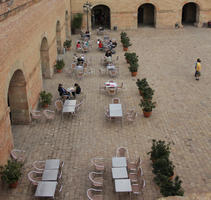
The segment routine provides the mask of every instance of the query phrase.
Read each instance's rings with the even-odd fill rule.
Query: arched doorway
[[[94,29],[99,27],[103,27],[109,29],[110,29],[110,8],[108,6],[104,5],[97,5],[92,8],[91,14],[92,18],[91,16],[92,28]]]
[[[62,50],[61,37],[61,28],[60,21],[57,21],[56,26],[56,37],[57,49],[57,53],[60,54]]]
[[[51,76],[50,70],[49,57],[49,51],[48,42],[46,37],[45,36],[42,40],[40,49],[41,63],[42,76],[45,78],[50,78]]]
[[[138,27],[143,26],[155,26],[155,7],[154,5],[149,3],[146,3],[142,5],[138,8]]]
[[[65,13],[65,28],[66,40],[70,40],[70,22],[68,12],[67,10]]]
[[[182,24],[185,25],[196,25],[194,24],[198,22],[199,12],[199,6],[195,3],[191,3],[193,2],[189,3],[188,3],[183,6],[182,13]]]
[[[20,70],[16,70],[13,75],[10,81],[8,92],[8,105],[10,108],[10,116],[11,124],[28,124],[30,121],[30,117],[28,105],[26,89],[26,83],[25,78],[22,71]]]

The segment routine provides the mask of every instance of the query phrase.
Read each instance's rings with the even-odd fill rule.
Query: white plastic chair
[[[28,174],[28,178],[31,183],[36,186],[38,185],[39,181],[43,180],[42,179],[42,172],[32,171],[31,170]]]
[[[104,158],[95,157],[97,158],[93,158],[91,161],[91,162],[95,168],[96,171],[101,172],[105,171],[104,160]]]
[[[31,116],[32,120],[36,122],[41,121],[42,117],[42,112],[37,110],[32,110],[31,112]]]
[[[89,200],[103,200],[102,190],[98,189],[89,188],[87,191],[87,196]],[[98,194],[99,193],[101,194]]]
[[[102,172],[98,173],[100,172],[90,172],[89,175],[89,180],[92,182],[93,186],[98,187],[102,187],[103,185],[103,173]]]
[[[129,158],[129,153],[127,148],[125,147],[118,147],[116,151],[116,157],[124,157]]]
[[[120,104],[120,99],[118,98],[113,98],[112,100],[112,104]]]
[[[47,110],[47,109],[43,111],[44,117],[45,115],[46,120],[52,121],[55,117],[55,112],[50,110]]]
[[[10,154],[12,158],[12,159],[16,160],[20,162],[24,162],[26,158],[25,155],[25,151],[23,150],[16,149],[12,149]]]
[[[63,102],[60,100],[56,100],[55,103],[55,107],[57,112],[61,112],[63,108]]]
[[[32,165],[37,171],[44,171],[45,166],[45,162],[47,161],[34,161]]]

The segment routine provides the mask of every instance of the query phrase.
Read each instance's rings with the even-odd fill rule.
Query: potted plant
[[[174,175],[174,167],[175,167],[172,162],[172,160],[171,162],[168,158],[162,157],[164,158],[157,159],[154,161],[152,167],[153,165],[153,173],[156,174],[161,174],[167,177],[172,180]]]
[[[168,179],[169,178],[164,179],[164,180],[160,185],[160,190],[161,194],[165,197],[170,196],[182,196],[184,195],[184,191],[182,187],[181,186],[182,182],[179,178],[179,175],[178,177],[177,175],[173,181]]]
[[[141,100],[141,104],[139,104],[142,108],[144,116],[144,117],[148,117],[147,118],[151,116],[152,110],[154,107],[155,109],[156,102],[152,102],[151,100]]]
[[[131,53],[126,52],[124,55],[127,62],[128,64],[129,62],[129,60],[131,56]]]
[[[0,173],[2,182],[8,184],[10,188],[16,188],[18,183],[18,181],[22,174],[21,170],[23,166],[23,163],[19,162],[16,160],[8,160],[8,161],[7,165],[6,165],[2,167],[1,165],[0,169]]]
[[[128,38],[127,36],[122,38],[123,50],[126,51],[128,50],[128,47],[132,45],[130,42],[129,36]]]
[[[144,100],[152,100],[152,98],[154,94],[154,90],[149,86],[145,87],[142,91],[142,96]]]
[[[52,94],[50,93],[45,92],[47,91],[43,91],[41,92],[40,93],[40,102],[43,108],[44,107],[48,107],[49,104],[50,106],[52,99]]]
[[[133,77],[137,75],[138,67],[139,67],[138,63],[131,63],[129,67],[128,66],[130,73],[131,71],[131,74]]]
[[[65,65],[64,61],[63,60],[62,58],[61,60],[57,60],[55,66],[56,69],[58,73],[60,73]]]
[[[82,13],[78,13],[74,15],[72,20],[71,23],[71,30],[73,34],[79,33],[82,25],[83,14]]]
[[[120,35],[121,39],[121,43],[123,43],[122,40],[123,42],[123,38],[127,37],[127,33],[125,32],[121,32]]]
[[[145,88],[149,86],[147,81],[146,78],[142,78],[144,79],[139,80],[141,79],[137,79],[136,84],[139,90],[140,95],[142,95],[142,90],[143,92]]]
[[[69,51],[71,46],[72,40],[66,40],[63,44],[64,47],[66,51]]]
[[[152,160],[152,162],[156,161],[158,159],[164,158],[168,159],[170,154],[170,143],[165,144],[167,143],[166,142],[161,140],[157,140],[153,139],[152,142],[152,144],[151,151],[146,154],[150,155],[150,160]]]

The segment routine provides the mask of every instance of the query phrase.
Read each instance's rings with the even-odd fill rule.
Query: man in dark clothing
[[[112,52],[109,50],[107,50],[105,54],[106,57],[112,57]]]
[[[60,84],[59,83],[58,90],[59,94],[61,97],[66,96],[69,98],[70,98],[70,92],[67,91],[67,90],[62,87],[64,85]]]

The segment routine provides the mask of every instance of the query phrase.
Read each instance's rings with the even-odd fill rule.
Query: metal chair
[[[133,194],[138,195],[139,195],[141,192],[143,196],[143,191],[146,186],[146,184],[145,179],[143,179],[139,182],[141,183],[133,184],[132,185],[132,190]]]
[[[128,170],[131,171],[137,171],[142,162],[140,157],[139,157],[136,162],[128,162]]]
[[[91,159],[91,162],[95,168],[96,171],[101,172],[105,171],[104,160],[104,158],[101,158],[98,157]]]
[[[16,160],[20,162],[25,162],[26,157],[25,152],[24,150],[14,149],[12,149],[10,153],[10,154],[12,158],[12,159]]]
[[[32,171],[31,170],[28,174],[28,178],[31,183],[36,186],[38,185],[39,181],[43,180],[42,179],[42,172]]]
[[[89,180],[92,182],[93,186],[98,187],[102,187],[103,185],[103,173],[102,172],[98,173],[100,172],[90,172],[89,175]]]
[[[129,175],[129,179],[130,179],[132,183],[137,183],[141,177],[142,175],[143,177],[143,168],[142,170],[141,166],[139,166],[137,172],[138,173],[131,172],[127,175]]]
[[[63,102],[60,100],[56,100],[55,103],[55,107],[57,112],[61,112],[63,108]]]
[[[45,167],[45,162],[47,161],[34,161],[32,165],[37,171],[44,171]]]
[[[87,191],[87,196],[89,200],[103,200],[102,190],[98,189],[89,188]]]
[[[33,121],[37,122],[42,120],[42,115],[41,111],[36,110],[32,110],[31,112],[31,116],[32,120]]]
[[[118,147],[116,151],[116,157],[124,157],[129,158],[129,153],[127,148],[125,147]]]
[[[120,104],[120,99],[118,98],[113,98],[112,100],[112,104]]]
[[[47,110],[47,109],[43,111],[44,117],[45,115],[46,120],[50,121],[54,120],[55,116],[55,112],[51,110]]]

